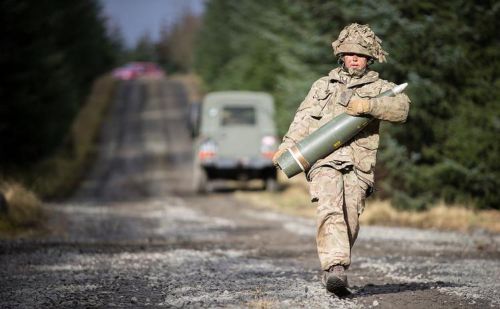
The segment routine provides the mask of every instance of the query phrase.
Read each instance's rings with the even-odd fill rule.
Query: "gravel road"
[[[353,253],[353,263],[348,273],[353,295],[342,300],[326,293],[320,282],[319,263],[315,252],[314,223],[310,220],[254,208],[234,198],[231,192],[218,192],[208,196],[196,196],[190,192],[192,144],[185,123],[186,94],[180,84],[167,80],[140,80],[121,83],[113,109],[102,133],[98,159],[74,197],[64,202],[47,204],[45,208],[50,215],[50,232],[36,238],[0,241],[0,308],[104,307],[231,308],[453,308],[500,308],[500,236],[481,232],[466,234],[402,228],[372,227],[363,226]]]

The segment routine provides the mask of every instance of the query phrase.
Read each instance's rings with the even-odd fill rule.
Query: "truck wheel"
[[[194,176],[194,191],[199,194],[204,194],[208,193],[208,178],[206,173],[204,169],[199,167],[195,169]]]

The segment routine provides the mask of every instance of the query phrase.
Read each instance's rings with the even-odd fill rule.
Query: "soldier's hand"
[[[370,112],[370,104],[369,100],[361,99],[352,99],[349,103],[346,110],[346,113],[350,115],[355,116],[363,114],[366,114]]]
[[[273,156],[272,161],[275,166],[277,166],[278,165],[277,161],[280,156],[287,150],[285,149],[279,149]]]

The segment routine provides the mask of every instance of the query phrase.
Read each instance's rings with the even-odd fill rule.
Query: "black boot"
[[[339,297],[344,297],[350,295],[351,293],[347,288],[348,286],[347,277],[344,266],[340,265],[333,265],[325,274],[325,280],[324,280],[326,287],[327,291],[333,293]]]

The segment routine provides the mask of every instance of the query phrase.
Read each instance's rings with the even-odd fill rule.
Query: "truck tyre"
[[[208,187],[208,178],[206,173],[204,169],[200,167],[195,168],[193,183],[194,181],[194,189],[195,193],[200,194],[205,194],[209,192]]]

